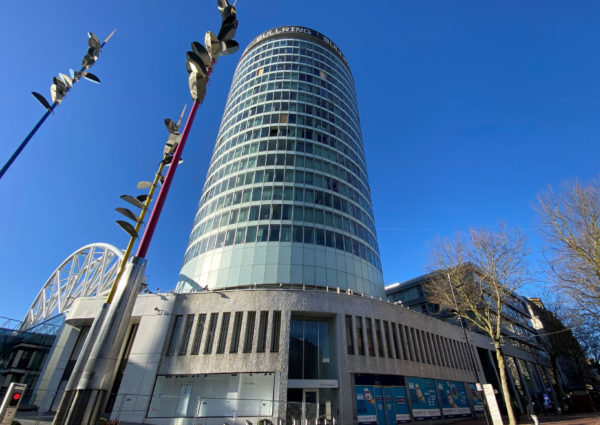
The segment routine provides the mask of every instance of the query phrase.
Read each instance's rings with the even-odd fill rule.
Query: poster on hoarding
[[[375,386],[374,391],[376,406],[376,412],[377,420],[378,424],[386,424],[386,414],[385,409],[383,392],[383,388],[379,386]]]
[[[400,424],[410,422],[410,414],[407,397],[406,391],[406,387],[392,387],[393,394],[393,398],[395,410],[395,414],[396,424]]]
[[[480,413],[484,412],[484,406],[480,391],[477,391],[476,384],[472,383],[469,383],[468,386],[472,404],[476,413]]]
[[[431,419],[437,419],[441,418],[441,412],[439,408],[436,392],[433,379],[407,377],[406,380],[408,387],[413,415],[416,420]]]
[[[436,380],[440,402],[442,409],[442,413],[445,417],[466,416],[471,416],[471,410],[468,401],[464,383],[461,382]]]
[[[392,387],[386,387],[383,389],[384,397],[384,402],[386,418],[386,423],[390,425],[396,424],[394,410],[393,396]]]
[[[368,386],[356,385],[355,387],[356,403],[358,424],[371,425],[377,425],[376,408],[376,403],[374,395],[374,391],[372,386]]]

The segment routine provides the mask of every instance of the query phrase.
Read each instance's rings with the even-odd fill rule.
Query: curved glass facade
[[[261,34],[246,49],[236,69],[177,287],[177,292],[194,292],[206,287],[215,289],[267,284],[302,284],[347,289],[363,294],[384,297],[384,289],[353,79],[344,57],[334,44],[318,32],[302,27],[280,27]]]

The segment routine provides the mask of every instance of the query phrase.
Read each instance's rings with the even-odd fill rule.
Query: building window
[[[260,314],[258,333],[257,348],[257,352],[261,353],[265,352],[266,346],[266,340],[268,320],[268,311],[261,311]]]
[[[424,350],[426,360],[428,364],[433,364],[432,356],[432,352],[429,345],[427,338],[427,333],[424,331],[419,331],[422,343]]]
[[[217,323],[218,313],[211,313],[208,328],[207,338],[204,350],[204,354],[211,354],[212,350],[213,343],[215,339],[215,335]]]
[[[256,313],[255,311],[249,311],[246,323],[244,343],[243,352],[246,353],[250,353],[252,350],[254,329]]]
[[[231,343],[229,353],[238,353],[239,341],[241,331],[243,312],[236,312],[234,318],[232,333]]]
[[[370,318],[366,318],[366,323],[367,345],[368,353],[371,357],[375,355],[374,349],[374,345],[372,327],[372,319]]]
[[[274,353],[279,351],[280,331],[281,323],[281,311],[273,311],[272,326],[271,345],[270,352]]]
[[[390,323],[392,330],[392,334],[393,342],[395,350],[396,357],[397,359],[401,359],[401,354],[400,349],[397,332],[397,326],[394,322]]]
[[[200,314],[198,320],[197,324],[191,352],[192,355],[196,355],[199,353],[200,345],[202,340],[204,325],[206,318],[206,314]]]
[[[388,322],[384,321],[383,322],[384,332],[386,344],[387,352],[388,357],[392,358],[393,357],[392,353],[390,337],[389,324]]]
[[[180,344],[180,348],[178,354],[180,355],[184,355],[186,354],[190,336],[193,324],[194,316],[195,315],[191,314],[186,316],[186,320],[183,333],[182,340]]]
[[[168,349],[166,355],[169,356],[173,355],[175,353],[176,345],[177,340],[181,325],[182,317],[182,315],[176,315],[175,317]]]
[[[227,312],[223,314],[218,345],[217,350],[217,354],[221,354],[224,353],[228,333],[228,329],[230,318],[231,313]]]
[[[334,378],[335,368],[333,364],[330,336],[330,320],[326,319],[309,317],[292,317],[290,325],[289,366],[289,372],[288,377],[291,379],[329,379]]]
[[[383,346],[382,336],[381,329],[381,323],[379,319],[375,319],[375,334],[377,342],[378,354],[381,358],[385,356]]]
[[[345,316],[346,331],[347,353],[350,355],[354,355],[354,344],[353,333],[352,316],[348,315]]]
[[[357,342],[358,354],[361,355],[365,355],[364,342],[363,338],[362,317],[358,316],[356,318],[356,326]]]
[[[407,326],[403,326],[405,338],[406,340],[407,348],[409,355],[411,361],[415,361],[415,353],[413,340],[411,335],[410,330]]]
[[[440,336],[436,335],[435,336],[436,342],[436,346],[437,346],[440,353],[441,361],[442,359],[442,364],[444,367],[448,367],[448,363],[446,354],[444,350],[443,343],[443,342]]]

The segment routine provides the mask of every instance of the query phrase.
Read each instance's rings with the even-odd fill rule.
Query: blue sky
[[[385,281],[389,283],[410,279],[424,272],[428,245],[437,235],[449,235],[472,226],[494,226],[500,221],[522,228],[530,238],[534,264],[542,257],[532,206],[539,191],[575,177],[586,181],[598,174],[600,153],[600,34],[598,27],[600,4],[592,1],[409,1],[351,2],[239,0],[237,6],[240,23],[237,38],[242,48],[258,34],[277,25],[301,25],[317,29],[338,44],[349,61],[355,79]],[[78,67],[87,48],[86,31],[93,31],[102,39],[116,27],[117,31],[93,69],[103,84],[78,83],[0,182],[0,316],[21,319],[46,279],[69,253],[90,242],[107,242],[124,249],[128,236],[114,224],[121,193],[137,194],[136,182],[152,178],[167,135],[161,119],[178,116],[184,104],[190,105],[184,56],[192,40],[203,40],[205,30],[218,30],[220,20],[214,0],[164,2],[144,0],[81,2],[73,5],[36,0],[0,2],[0,80],[3,84],[0,96],[0,160],[3,164],[44,111],[29,92],[36,90],[48,97],[52,76]],[[150,288],[166,290],[175,286],[232,76],[241,52],[219,60],[184,153],[184,164],[179,168],[147,257]]]

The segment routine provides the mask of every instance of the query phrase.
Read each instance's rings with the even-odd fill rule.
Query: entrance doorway
[[[315,419],[319,418],[318,392],[318,389],[303,389],[302,410],[302,414],[301,419],[303,424],[307,420],[313,423]]]

